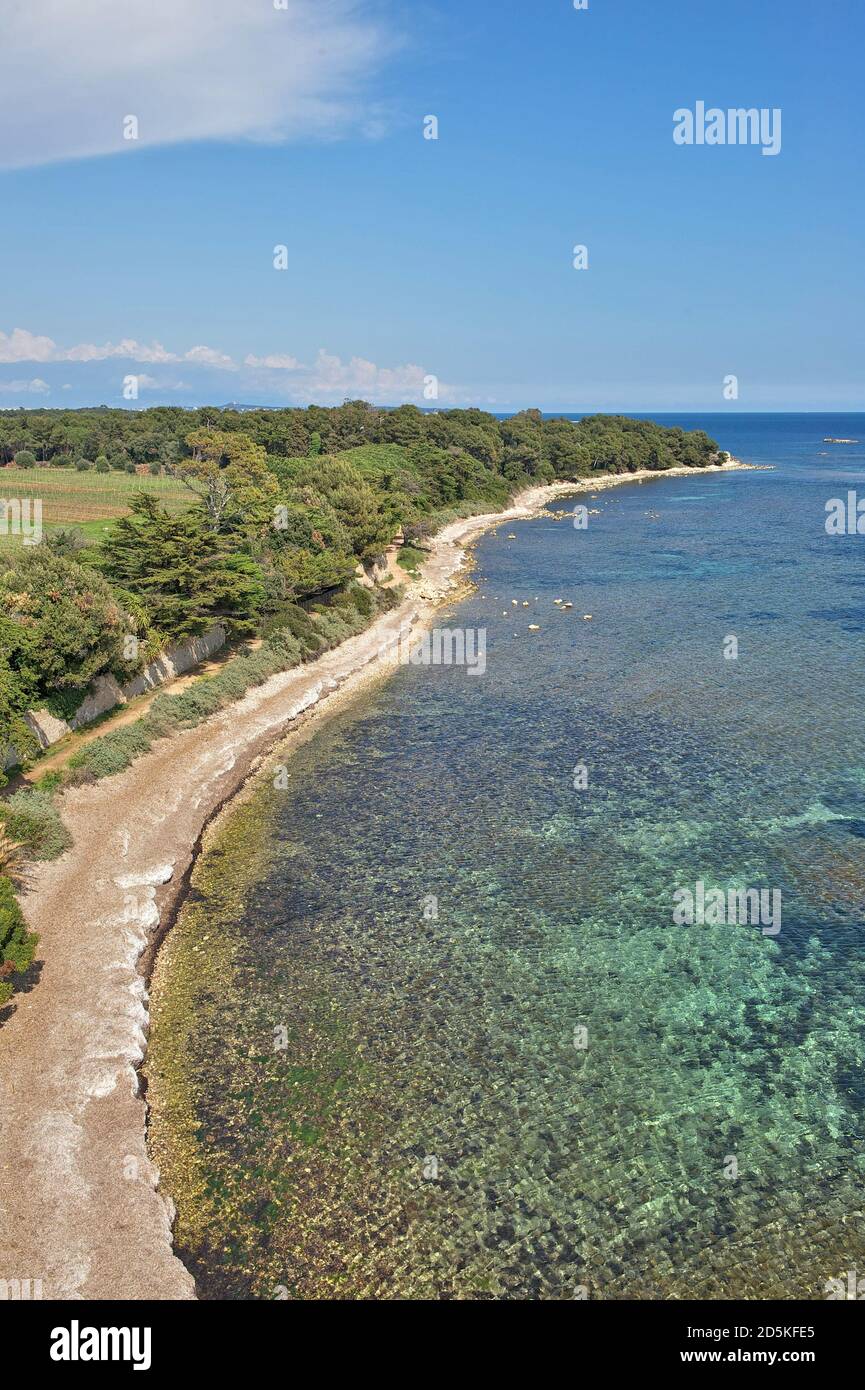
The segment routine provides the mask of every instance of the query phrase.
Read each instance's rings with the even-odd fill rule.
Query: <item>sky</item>
[[[345,397],[491,410],[865,410],[861,70],[865,8],[856,0],[586,0],[367,0],[4,0],[0,28],[4,73],[0,96],[0,407],[338,403]],[[780,111],[779,152],[766,154],[761,143],[676,143],[674,132],[701,101],[707,109]]]

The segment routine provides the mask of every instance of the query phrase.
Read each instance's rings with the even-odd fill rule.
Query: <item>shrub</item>
[[[86,745],[70,758],[68,768],[74,774],[80,772],[95,778],[113,775],[124,770],[139,756],[150,749],[154,736],[149,728],[149,715],[135,723],[115,730]]]
[[[323,641],[316,629],[309,614],[303,609],[296,605],[292,605],[286,610],[285,625],[289,633],[297,639],[305,651],[315,654],[322,649]]]
[[[376,599],[373,592],[356,581],[352,581],[331,598],[330,602],[326,606],[319,604],[313,605],[313,611],[337,611],[347,622],[354,625],[359,614],[363,619],[369,619],[376,609]]]
[[[416,574],[421,563],[427,558],[427,553],[411,545],[405,545],[400,551],[397,557],[398,565],[409,573]]]
[[[15,454],[14,460],[17,467],[27,469],[34,467],[36,464],[36,457],[31,451],[24,449]]]
[[[269,647],[281,656],[284,670],[303,661],[304,649],[298,638],[292,634],[288,628],[280,628],[272,633],[268,642]]]
[[[53,692],[84,689],[93,677],[110,668],[126,674],[129,666],[123,659],[124,636],[137,629],[104,579],[67,556],[42,545],[0,557],[0,626],[9,667],[15,672],[27,699],[44,699]]]
[[[46,788],[20,789],[0,804],[0,815],[6,835],[21,843],[28,857],[37,860],[51,860],[57,858],[72,843],[71,838],[51,798],[50,790]]]
[[[0,875],[0,1005],[5,1004],[13,992],[12,976],[27,969],[33,959],[38,938],[35,933],[30,932],[14,893],[12,884],[8,877]]]

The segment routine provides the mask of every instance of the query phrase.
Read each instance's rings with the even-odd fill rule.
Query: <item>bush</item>
[[[6,876],[0,876],[0,1005],[5,1004],[13,992],[12,976],[27,969],[33,959],[38,937],[28,929],[25,919],[16,898],[11,881]]]
[[[287,669],[303,661],[305,653],[302,643],[286,628],[281,628],[271,634],[267,645],[280,657],[282,669]]]
[[[304,651],[316,654],[322,649],[323,641],[316,629],[309,614],[303,609],[296,605],[292,605],[286,610],[285,621],[285,626],[289,633],[297,639]]]
[[[112,775],[124,770],[139,756],[149,750],[155,735],[149,727],[149,714],[135,723],[113,731],[86,745],[70,758],[68,766],[71,773],[84,773],[83,781],[88,777],[96,779]],[[74,776],[72,780],[80,780]]]
[[[0,814],[6,834],[23,845],[28,857],[35,860],[51,860],[57,858],[71,843],[71,837],[52,801],[49,789],[33,788],[19,790],[0,804]]]
[[[34,467],[36,463],[35,455],[30,450],[21,450],[14,455],[14,460],[17,467],[27,469]]]
[[[427,553],[411,545],[405,545],[399,552],[397,556],[397,561],[401,568],[412,574],[416,574],[421,563],[427,558]]]
[[[348,620],[353,622],[355,614],[359,614],[365,618],[371,617],[376,608],[376,600],[373,592],[356,581],[352,581],[339,593],[332,600],[330,607],[338,610],[347,616]]]
[[[84,689],[97,674],[110,670],[127,677],[130,664],[123,659],[124,637],[137,628],[105,580],[69,557],[42,545],[0,557],[0,626],[8,665],[17,678],[26,701],[44,700],[54,693]]]
[[[105,455],[101,455],[96,458],[95,465],[96,472],[104,474],[111,472],[111,466],[108,459]]]

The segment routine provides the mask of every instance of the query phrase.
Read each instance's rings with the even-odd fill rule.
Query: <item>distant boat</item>
[[[857,444],[861,441],[854,439],[830,437],[824,437],[823,442],[833,444]]]

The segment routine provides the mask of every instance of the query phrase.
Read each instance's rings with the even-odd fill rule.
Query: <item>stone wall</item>
[[[83,702],[67,722],[44,709],[27,712],[25,720],[43,749],[50,747],[71,731],[79,729],[117,706],[158,687],[209,658],[225,644],[226,630],[218,624],[203,635],[169,647],[139,674],[123,686],[111,675],[99,676],[93,681]],[[21,759],[15,749],[9,746],[5,751],[4,767],[8,768],[16,765]]]

